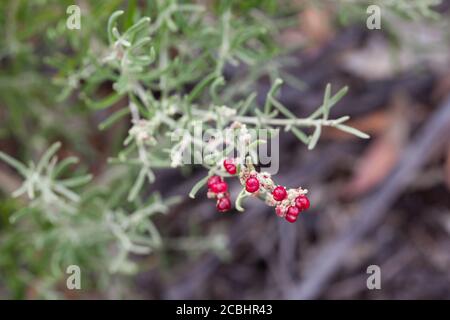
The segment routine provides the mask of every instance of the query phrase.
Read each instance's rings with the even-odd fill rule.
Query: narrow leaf
[[[348,87],[347,86],[343,88],[338,92],[331,98],[329,100],[329,109],[331,109],[333,107],[346,95],[348,91]],[[321,114],[323,113],[323,108],[324,106],[322,105],[307,118],[312,119],[313,119],[317,117]]]
[[[36,168],[36,171],[40,173],[44,168],[44,167],[48,165],[51,159],[61,147],[61,143],[60,142],[56,142],[45,152],[38,164]]]
[[[326,87],[324,96],[323,105],[323,119],[326,120],[328,119],[330,108],[330,101],[329,103],[331,92],[331,84],[328,83]]]
[[[310,150],[314,149],[320,137],[321,133],[321,127],[322,126],[318,125],[315,130],[313,134],[309,143],[308,148]]]
[[[356,136],[365,139],[369,139],[370,137],[369,135],[357,129],[341,124],[339,124],[335,126],[335,127],[340,130]]]
[[[7,163],[9,165],[14,168],[24,177],[28,175],[28,170],[25,165],[5,153],[4,153],[0,151],[0,159]]]
[[[123,10],[117,10],[119,11],[115,11],[110,17],[108,21],[107,30],[109,43],[112,44],[114,43],[114,37],[112,29],[113,31],[114,24],[116,21],[124,12]]]
[[[114,113],[109,117],[105,120],[99,124],[99,130],[103,131],[104,130],[110,127],[115,123],[130,113],[130,109],[128,108],[122,108]]]
[[[115,93],[105,98],[98,101],[95,101],[90,99],[86,97],[82,97],[90,109],[99,110],[107,108],[120,101],[124,95],[119,93]]]
[[[135,200],[138,194],[142,188],[144,184],[147,173],[147,169],[146,171],[145,168],[142,168],[128,196],[128,201],[132,201]]]
[[[60,184],[66,187],[67,187],[71,188],[80,186],[85,184],[91,181],[93,177],[91,174],[83,176],[77,177],[76,177],[59,181]]]
[[[297,128],[296,127],[292,127],[291,130],[292,133],[301,141],[305,144],[309,144],[309,137],[303,132]]]
[[[195,196],[198,191],[205,185],[210,177],[210,175],[207,176],[203,178],[194,185],[189,194],[189,197],[193,199],[195,199]]]

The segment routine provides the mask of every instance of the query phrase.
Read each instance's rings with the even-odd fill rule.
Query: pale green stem
[[[320,125],[325,126],[330,126],[332,127],[341,124],[349,119],[348,115],[334,120],[312,119],[307,118],[305,119],[287,119],[273,118],[275,119],[267,118],[259,118],[243,116],[237,116],[232,118],[235,122],[236,121],[247,124],[251,124],[255,125],[260,124],[276,126],[293,126],[312,127]]]

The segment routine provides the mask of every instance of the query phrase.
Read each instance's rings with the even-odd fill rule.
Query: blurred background
[[[23,221],[11,225],[8,218],[24,204],[10,195],[22,183],[18,174],[4,163],[0,163],[0,299],[62,298],[66,299],[117,298],[165,299],[450,299],[450,1],[293,1],[237,1],[233,9],[236,16],[257,13],[274,26],[271,65],[286,82],[278,98],[298,116],[306,116],[321,104],[326,83],[336,88],[349,85],[349,92],[332,111],[332,117],[351,116],[351,126],[370,134],[371,140],[363,140],[332,129],[325,130],[316,148],[310,151],[290,133],[281,133],[279,183],[288,186],[304,186],[310,190],[311,208],[292,225],[276,217],[271,208],[258,201],[246,201],[246,212],[217,213],[212,202],[201,192],[194,201],[187,196],[193,185],[206,174],[202,168],[187,170],[161,169],[156,171],[156,182],[148,188],[149,194],[157,192],[163,199],[181,195],[181,202],[170,207],[169,213],[152,218],[162,237],[162,247],[149,255],[131,257],[140,266],[133,274],[102,277],[102,270],[94,270],[96,250],[86,249],[86,284],[81,291],[65,290],[65,275],[51,272],[52,237],[46,246],[37,249],[29,241],[34,235],[50,233],[51,226]],[[66,30],[66,9],[73,2],[43,0],[21,1],[3,0],[0,7],[0,150],[25,162],[36,158],[54,141],[63,141],[61,156],[77,155],[86,170],[103,179],[108,169],[107,159],[119,151],[128,128],[127,119],[104,131],[97,130],[107,111],[93,111],[79,95],[81,89],[75,86],[69,90],[60,82],[106,41],[106,22],[113,11],[118,9],[153,16],[152,1],[74,1],[82,8],[82,29]],[[369,30],[366,25],[368,6],[374,2],[381,6],[381,30]],[[367,290],[367,270],[371,264],[381,267],[382,290]],[[252,87],[262,100],[270,87],[270,76],[263,74],[255,77]],[[232,84],[241,69],[226,65],[225,72],[228,82]],[[215,1],[198,0],[189,2],[204,5],[215,20]],[[111,92],[111,82],[95,87],[95,92]],[[230,181],[232,198],[239,192],[240,184]]]

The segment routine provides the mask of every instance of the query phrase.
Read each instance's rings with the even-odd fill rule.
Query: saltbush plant
[[[18,104],[33,105],[29,118],[35,120],[35,130],[62,141],[53,143],[40,157],[25,149],[25,156],[40,160],[22,162],[0,150],[0,157],[23,178],[21,187],[13,193],[15,212],[8,215],[9,225],[4,228],[0,246],[0,269],[4,269],[9,287],[22,297],[31,280],[38,276],[40,282],[33,285],[39,296],[56,297],[55,287],[68,265],[79,265],[97,279],[90,283],[98,288],[108,288],[113,274],[137,272],[137,266],[131,254],[145,255],[162,248],[164,241],[153,221],[154,215],[167,213],[177,198],[162,199],[157,193],[149,194],[146,187],[155,181],[155,170],[163,168],[193,169],[193,165],[184,163],[184,155],[195,144],[208,152],[191,154],[192,163],[204,166],[204,178],[193,186],[189,196],[194,199],[202,189],[213,200],[218,212],[227,212],[234,208],[244,212],[243,199],[254,196],[274,207],[275,214],[291,223],[296,221],[299,214],[311,206],[304,186],[280,186],[271,174],[258,169],[257,147],[267,142],[251,135],[249,131],[266,129],[271,137],[282,132],[292,133],[311,150],[319,141],[323,127],[332,127],[363,138],[369,138],[366,134],[346,125],[350,117],[330,118],[330,111],[348,91],[347,87],[333,91],[330,84],[325,87],[322,104],[309,116],[300,118],[277,99],[285,79],[288,86],[299,87],[299,82],[282,68],[291,63],[275,40],[282,29],[295,19],[292,9],[282,1],[219,1],[204,5],[193,2],[173,0],[148,2],[143,10],[136,1],[129,1],[126,10],[117,10],[121,1],[91,4],[92,14],[83,17],[82,32],[67,32],[64,21],[56,19],[65,11],[45,11],[12,1],[1,4],[11,21],[5,21],[10,32],[0,58],[13,58],[17,66],[6,71],[9,78],[31,85],[38,98],[28,101],[23,97],[5,92],[10,108],[5,111],[12,121],[9,129],[21,143],[43,146],[46,141],[28,134],[21,121],[25,116]],[[91,117],[101,118],[97,128],[121,142],[110,147],[111,156],[100,172],[89,173],[91,166],[68,154],[64,146],[71,143],[85,158],[95,158],[95,151],[89,150],[83,122],[77,121],[77,131],[56,125],[69,119]],[[22,42],[38,28],[30,12],[52,23],[41,40],[55,51],[45,50],[45,65],[40,65],[33,57],[33,49]],[[272,84],[261,106],[258,102],[258,81],[264,77]],[[217,134],[214,139],[202,140],[194,133],[199,124]],[[230,194],[226,180],[237,179],[243,187],[234,200]],[[36,73],[26,78],[26,69],[47,68],[46,74]],[[17,26],[17,14],[28,17],[30,25]],[[19,263],[27,270],[20,275],[13,272]],[[50,113],[47,105],[60,105],[55,113]],[[64,10],[70,3],[61,1],[58,8]],[[52,83],[47,82],[48,74],[54,75]]]
[[[155,179],[154,171],[166,167],[182,167],[182,155],[192,144],[199,144],[208,149],[208,158],[197,159],[204,155],[194,154],[194,159],[206,168],[205,178],[195,185],[190,193],[191,198],[208,183],[208,196],[215,199],[217,210],[221,212],[229,211],[235,202],[236,209],[243,211],[242,200],[250,196],[256,196],[275,208],[276,214],[293,223],[300,212],[309,206],[306,189],[277,187],[269,173],[256,171],[257,160],[255,149],[263,142],[248,134],[249,129],[278,128],[291,132],[311,149],[317,144],[323,126],[331,126],[367,139],[365,134],[343,124],[350,118],[329,119],[329,111],[348,92],[345,87],[333,95],[330,84],[326,87],[323,104],[307,118],[299,118],[276,99],[283,82],[274,58],[280,53],[273,38],[277,31],[266,24],[269,20],[263,11],[250,10],[223,3],[211,10],[196,4],[174,1],[155,1],[151,11],[153,15],[138,17],[142,13],[131,7],[134,13],[125,15],[126,23],[119,23],[126,13],[120,10],[111,14],[105,29],[107,43],[96,43],[70,68],[62,68],[66,57],[56,54],[47,62],[61,70],[53,82],[61,87],[59,98],[63,102],[77,97],[92,111],[108,115],[99,125],[99,130],[109,130],[118,122],[129,118],[129,130],[123,141],[123,148],[109,160],[110,166],[123,168],[118,171],[108,170],[96,177],[85,173],[79,164],[76,170],[71,169],[80,161],[75,157],[59,158],[60,142],[54,143],[37,162],[22,163],[1,151],[0,157],[23,177],[23,185],[12,195],[21,199],[21,208],[8,217],[16,231],[3,238],[3,246],[13,245],[25,257],[41,252],[49,263],[42,264],[50,268],[44,287],[51,287],[63,274],[67,265],[79,265],[92,274],[103,274],[104,282],[108,282],[106,274],[136,272],[136,267],[129,254],[148,254],[161,247],[161,235],[152,221],[154,214],[166,213],[174,199],[162,199],[156,194],[149,195],[146,189]],[[230,128],[236,144],[228,145],[223,136],[212,143],[196,140],[193,130],[200,120],[205,128],[220,131]],[[261,108],[256,101],[256,80],[266,75],[274,82]],[[237,177],[243,186],[236,200],[232,201],[224,178]],[[181,141],[173,142],[171,135],[179,129],[184,130]],[[237,145],[246,147],[239,157],[230,157]],[[100,98],[98,94],[108,82],[112,88]],[[51,296],[55,292],[42,290]],[[29,258],[22,258],[29,264]]]

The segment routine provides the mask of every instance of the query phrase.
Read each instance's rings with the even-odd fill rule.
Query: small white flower
[[[138,122],[134,124],[132,128],[129,131],[129,135],[135,138],[137,142],[142,143],[146,142],[150,143],[154,142],[154,138],[149,134],[152,124],[147,120],[139,120]]]
[[[236,115],[236,110],[228,107],[226,106],[219,106],[221,107],[217,107],[217,111],[222,117],[229,118],[234,117],[232,116]]]

